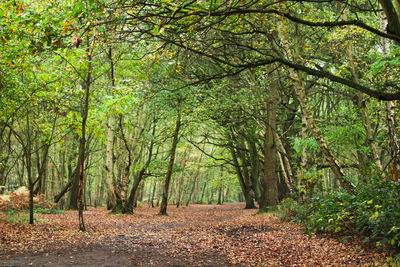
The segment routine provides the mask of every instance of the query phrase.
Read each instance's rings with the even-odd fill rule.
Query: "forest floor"
[[[173,206],[168,207],[168,216],[157,216],[158,208],[143,207],[135,209],[135,215],[112,215],[102,208],[92,208],[84,213],[87,232],[78,231],[77,211],[68,211],[64,214],[37,214],[38,221],[33,225],[6,222],[6,215],[0,212],[0,266],[193,266],[327,266],[331,265],[338,266],[346,265],[351,266],[382,266],[389,255],[364,246],[360,240],[354,237],[340,240],[327,236],[309,236],[303,233],[299,225],[282,222],[271,214],[255,215],[256,210],[244,210],[244,204],[225,204],[221,206],[213,205],[195,205],[177,208]]]

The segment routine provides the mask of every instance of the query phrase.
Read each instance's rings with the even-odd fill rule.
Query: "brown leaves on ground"
[[[139,260],[136,251],[147,249],[150,253],[141,254],[143,262],[157,262],[162,257],[166,259],[183,258],[194,266],[207,266],[207,259],[213,258],[213,264],[218,264],[218,258],[223,266],[235,265],[240,266],[274,266],[291,265],[295,266],[334,265],[382,265],[387,255],[363,247],[361,242],[354,239],[344,244],[330,237],[315,236],[311,237],[301,232],[300,226],[281,222],[272,215],[253,215],[256,210],[244,210],[242,204],[226,204],[222,206],[210,205],[195,205],[180,208],[168,207],[169,216],[157,216],[158,208],[137,208],[134,215],[111,215],[106,210],[98,208],[84,212],[88,232],[79,232],[77,211],[69,211],[65,214],[49,215],[36,215],[41,220],[35,225],[5,223],[5,215],[0,213],[0,261],[17,253],[54,253],[62,254],[66,251],[78,250],[80,248],[100,248],[124,255],[133,262]]]

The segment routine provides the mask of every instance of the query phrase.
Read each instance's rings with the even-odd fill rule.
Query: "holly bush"
[[[364,237],[365,242],[374,242],[377,246],[381,246],[385,245],[394,250],[400,258],[400,182],[379,181],[375,181],[357,187],[357,192],[353,195],[343,191],[336,191],[328,193],[317,193],[308,203],[301,205],[294,205],[292,200],[282,205],[293,214],[293,221],[299,222],[303,223],[305,231],[309,233],[316,232],[326,232],[359,235]]]

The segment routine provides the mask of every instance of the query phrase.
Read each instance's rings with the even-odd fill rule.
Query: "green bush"
[[[320,193],[315,195],[308,204],[297,206],[292,201],[283,204],[282,208],[290,211],[293,215],[295,221],[303,223],[306,232],[327,232],[349,234],[355,234],[364,236],[366,242],[375,242],[377,246],[383,245],[387,245],[398,253],[400,253],[400,183],[379,181],[358,187],[355,196],[346,192],[338,191],[327,194]]]

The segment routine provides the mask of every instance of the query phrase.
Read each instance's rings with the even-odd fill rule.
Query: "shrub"
[[[349,234],[357,234],[365,237],[365,242],[375,242],[376,246],[385,245],[400,253],[400,182],[388,182],[381,181],[363,185],[358,187],[356,194],[352,195],[346,192],[336,191],[325,195],[321,193],[315,195],[308,204],[298,206],[293,202],[284,202],[282,208],[290,211],[293,215],[295,221],[303,223],[305,231],[309,233],[314,232],[325,232]]]
[[[24,210],[29,209],[29,190],[25,187],[21,187],[16,190],[12,192],[7,195],[0,195],[0,211],[17,210]],[[54,203],[47,202],[44,195],[38,195],[33,197],[35,208],[54,209]]]

